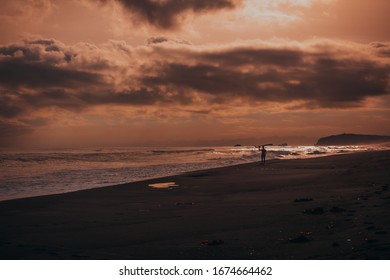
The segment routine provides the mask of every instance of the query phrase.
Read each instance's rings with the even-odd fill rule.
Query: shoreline
[[[185,151],[214,151],[210,153],[180,153],[185,150],[168,148],[161,154],[157,152],[157,156],[149,150],[128,149],[119,155],[112,156],[119,151],[107,150],[101,153],[92,153],[92,155],[86,151],[79,153],[75,156],[71,153],[60,154],[54,153],[34,155],[28,154],[20,156],[16,154],[5,157],[2,163],[3,171],[1,182],[0,201],[4,201],[39,196],[72,192],[84,189],[90,189],[169,176],[179,175],[188,172],[229,166],[259,161],[261,154],[249,147],[239,148],[215,147],[211,149],[190,150]],[[294,158],[311,158],[346,153],[352,153],[365,150],[369,147],[328,147],[324,150],[318,150],[313,146],[298,147],[280,147],[275,150],[270,150],[269,160],[275,159],[288,160]],[[83,160],[83,155],[87,155],[87,160]],[[179,159],[174,155],[179,152]],[[135,157],[137,163],[132,163]],[[22,161],[20,166],[15,164]],[[161,161],[162,157],[166,159]]]
[[[130,180],[125,182],[117,183],[111,183],[105,184],[101,183],[95,186],[91,186],[73,190],[63,191],[65,190],[59,191],[48,192],[43,190],[41,191],[36,191],[32,194],[26,194],[12,195],[7,198],[0,198],[0,202],[7,201],[31,198],[45,196],[58,195],[76,192],[94,189],[104,188],[113,186],[126,184],[146,181],[168,177],[179,176],[188,173],[223,168],[227,168],[233,166],[251,164],[258,162],[259,161],[250,161],[248,162],[237,162],[229,165],[225,165],[196,169],[187,171],[183,171],[166,175],[159,175],[140,179]],[[352,154],[356,153],[367,152],[367,151],[351,151],[347,152],[341,152],[337,154],[324,154],[311,156],[307,157],[299,158],[272,158],[267,160],[267,162],[271,162],[281,160],[286,161],[297,159],[311,159],[346,154]],[[374,150],[377,151],[386,151],[384,150]],[[258,157],[260,158],[260,154]]]
[[[183,172],[181,173],[164,176],[153,177],[139,180],[135,181],[131,181],[122,183],[103,186],[93,187],[85,189],[81,189],[73,191],[57,193],[45,194],[32,196],[13,198],[4,200],[0,200],[0,204],[4,202],[19,200],[32,199],[36,198],[63,195],[93,190],[97,189],[117,187],[125,185],[142,183],[153,182],[157,180],[163,180],[166,178],[171,178],[183,176],[193,173],[203,172],[216,171],[214,170],[229,168],[237,166],[243,166],[248,165],[259,164],[259,162],[254,162],[239,163],[231,165],[202,169]],[[266,161],[268,164],[275,161],[283,160],[296,160],[294,159],[271,159]],[[326,156],[322,156],[320,157],[334,156],[332,155],[328,155]]]
[[[390,255],[390,227],[387,222],[390,218],[390,194],[388,190],[390,182],[390,151],[373,151],[357,153],[334,155],[308,159],[270,160],[264,167],[256,162],[189,172],[183,174],[67,193],[0,201],[0,259],[6,259],[388,259]],[[147,184],[173,182],[178,186],[165,189],[150,188]]]

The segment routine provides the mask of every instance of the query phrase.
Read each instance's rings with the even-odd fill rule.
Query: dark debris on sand
[[[325,211],[323,207],[317,207],[315,208],[309,208],[304,211],[305,214],[316,215],[321,215],[325,213]]]

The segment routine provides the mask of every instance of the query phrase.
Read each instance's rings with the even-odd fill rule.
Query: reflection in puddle
[[[149,184],[148,186],[152,187],[153,188],[163,189],[165,188],[176,187],[179,186],[174,182],[166,182],[164,183],[159,183]]]

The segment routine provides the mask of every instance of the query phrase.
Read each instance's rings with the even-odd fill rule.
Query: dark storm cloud
[[[0,60],[0,84],[6,87],[17,88],[22,86],[35,88],[48,87],[72,87],[95,83],[99,83],[100,77],[96,74],[65,67],[64,66],[68,61],[67,54],[62,54],[61,46],[55,44],[54,40],[27,40],[22,44],[17,44],[0,47],[0,55],[3,55]],[[55,55],[51,54],[55,51]]]
[[[244,96],[249,95],[257,90],[256,84],[260,76],[255,74],[247,73],[244,74],[237,71],[222,68],[210,65],[188,65],[173,63],[171,63],[158,70],[158,75],[151,77],[145,77],[142,82],[149,86],[158,86],[169,85],[175,88],[186,88],[210,94],[210,95],[215,96],[223,94],[225,98],[230,98],[235,95],[237,96]]]
[[[84,90],[103,85],[102,76],[93,72],[82,71],[73,66],[68,65],[70,60],[66,59],[66,53],[69,50],[62,50],[62,46],[58,45],[52,40],[41,40],[27,41],[23,43],[0,47],[0,117],[7,119],[11,119],[18,118],[27,114],[34,114],[35,111],[45,108],[54,107],[62,108],[68,110],[77,111],[88,106],[77,95],[77,89]],[[13,125],[11,123],[6,129]]]
[[[70,60],[65,57],[69,52],[61,43],[54,40],[40,40],[25,40],[22,42],[4,46],[0,46],[0,116],[4,118],[15,118],[42,108],[53,106],[74,110],[85,107],[75,94],[75,89],[84,89],[103,85],[102,76],[94,72],[78,70],[79,67],[75,67],[69,64]]]
[[[148,72],[157,74],[143,77],[143,82],[150,87],[168,85],[172,88],[193,90],[209,96],[209,101],[230,102],[235,98],[266,102],[268,101],[277,102],[304,101],[308,106],[323,107],[352,107],[357,106],[367,98],[389,94],[388,81],[390,71],[389,66],[384,66],[371,60],[344,58],[325,52],[307,52],[303,50],[280,50],[242,48],[224,52],[201,54],[194,54],[198,63],[192,64],[183,64],[175,62],[166,63]]]
[[[272,48],[257,49],[249,47],[239,47],[239,48],[217,52],[205,52],[204,54],[200,54],[199,57],[203,60],[211,62],[214,62],[228,66],[253,65],[259,66],[264,65],[279,65],[284,67],[288,67],[300,64],[304,56],[303,52],[293,50],[285,49],[270,49]]]
[[[44,108],[54,106],[75,111],[86,106],[81,106],[81,102],[74,99],[71,94],[58,94],[56,90],[51,91],[35,91],[31,92],[19,91],[0,91],[0,117],[7,119],[14,119],[29,113],[34,113],[34,111]]]
[[[118,2],[122,4],[131,14],[155,27],[163,29],[168,29],[176,27],[183,16],[189,12],[198,13],[202,13],[235,8],[237,4],[241,2],[241,0],[215,0],[211,1],[207,0],[142,0],[144,1],[136,0],[116,0]],[[99,2],[107,3],[115,1],[115,0],[101,0]]]
[[[14,88],[24,86],[35,88],[46,87],[68,87],[81,86],[86,84],[99,83],[99,75],[75,70],[64,69],[42,62],[33,62],[22,59],[13,59],[11,60],[4,60],[0,61],[0,84],[5,86]]]
[[[0,55],[10,56],[13,57],[17,56],[19,57],[23,56],[24,59],[33,60],[38,60],[42,59],[42,52],[44,48],[47,51],[55,51],[59,52],[61,49],[61,47],[57,45],[55,41],[50,39],[46,40],[41,39],[39,40],[24,40],[23,43],[13,44],[5,46],[0,46]]]
[[[286,84],[286,92],[319,107],[353,107],[358,106],[363,101],[370,97],[380,96],[385,95],[390,93],[388,81],[390,70],[388,66],[382,66],[372,61],[341,59],[331,57],[319,59],[304,72],[296,71],[297,79],[301,81],[299,84]]]
[[[9,92],[1,89],[0,94],[0,117],[11,118],[15,117],[19,115],[24,112],[23,106],[20,103],[20,101],[18,97],[18,94],[14,92]]]
[[[93,93],[88,92],[80,93],[79,97],[85,104],[94,105],[109,104],[126,105],[153,105],[158,102],[162,102],[167,99],[162,93],[155,91],[142,88],[140,89],[136,89],[132,91],[114,92],[108,92],[105,94],[98,95]]]

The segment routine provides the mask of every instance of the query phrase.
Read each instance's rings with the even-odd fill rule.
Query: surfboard
[[[267,143],[269,144],[255,145],[256,148],[259,148],[263,146],[270,146],[274,145],[271,143]]]

